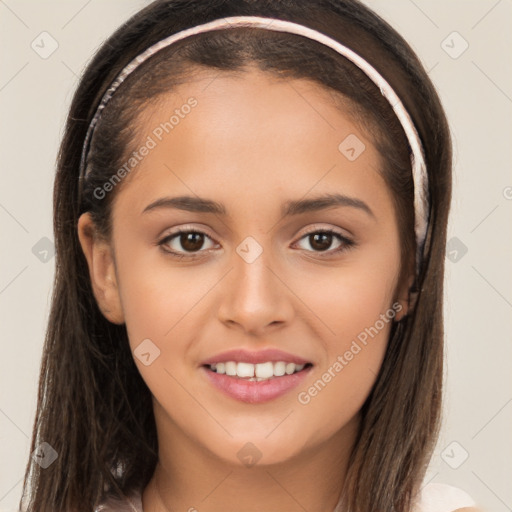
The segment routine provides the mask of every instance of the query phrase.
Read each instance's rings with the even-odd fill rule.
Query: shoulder
[[[431,483],[424,486],[420,493],[415,512],[480,512],[474,500],[464,491],[456,487],[445,484],[437,483]]]
[[[143,512],[141,494],[137,492],[134,492],[123,498],[119,498],[114,496],[107,496],[94,510],[94,512]]]

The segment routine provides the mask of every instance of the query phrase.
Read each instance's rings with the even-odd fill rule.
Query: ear
[[[415,272],[410,272],[406,278],[402,279],[402,282],[398,286],[395,295],[395,302],[397,302],[401,305],[401,309],[396,313],[395,318],[396,321],[400,321],[407,315],[412,312],[415,306],[417,295],[418,294],[411,291],[411,290],[415,281]]]
[[[78,222],[78,237],[88,265],[92,288],[99,308],[107,319],[111,322],[116,324],[120,324],[124,323],[124,315],[121,304],[119,291],[115,269],[115,262],[112,249],[111,244],[102,237],[98,235],[97,229],[89,213],[88,212],[81,215]]]

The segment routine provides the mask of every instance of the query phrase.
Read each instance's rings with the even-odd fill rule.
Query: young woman
[[[55,186],[56,277],[51,315],[44,349],[37,413],[22,503],[28,512],[171,511],[447,512],[475,505],[466,493],[444,485],[422,485],[437,435],[441,403],[443,347],[443,273],[446,230],[451,190],[451,149],[448,125],[436,91],[411,47],[385,22],[356,0],[277,1],[255,0],[184,1],[158,0],[139,12],[106,41],[86,69],[72,103],[61,148]]]

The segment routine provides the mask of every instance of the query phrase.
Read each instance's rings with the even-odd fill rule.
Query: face
[[[79,222],[80,239],[89,263],[96,297],[107,318],[118,323],[125,322],[135,363],[153,395],[155,416],[160,442],[176,452],[190,442],[212,457],[242,465],[245,456],[259,454],[260,463],[279,463],[315,450],[319,445],[337,445],[357,428],[360,409],[371,390],[383,359],[392,322],[405,314],[405,292],[397,288],[400,268],[400,242],[392,197],[380,173],[380,157],[369,139],[333,101],[332,96],[317,85],[304,80],[280,81],[252,68],[241,74],[203,75],[200,79],[180,86],[139,117],[137,154],[128,178],[115,193],[112,237],[108,244],[86,236],[90,220],[86,213]]]

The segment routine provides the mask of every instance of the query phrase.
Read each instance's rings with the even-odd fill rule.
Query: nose
[[[244,258],[235,252],[232,259],[233,268],[226,277],[220,295],[220,303],[218,309],[219,320],[231,328],[236,327],[247,334],[258,335],[264,335],[270,331],[284,326],[290,323],[294,313],[293,302],[293,294],[287,285],[286,280],[279,272],[268,256],[269,251],[265,250],[253,261]]]

